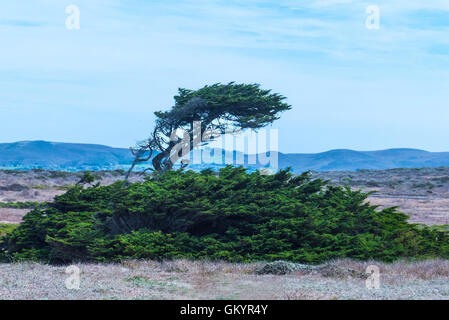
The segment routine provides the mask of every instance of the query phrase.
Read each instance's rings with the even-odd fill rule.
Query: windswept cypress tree
[[[280,113],[288,110],[292,107],[284,102],[286,98],[279,94],[273,93],[269,90],[261,89],[259,84],[237,84],[233,82],[227,84],[216,84],[204,87],[198,90],[192,90],[180,88],[178,94],[174,98],[176,104],[168,111],[155,112],[156,121],[150,137],[131,150],[135,159],[130,172],[137,163],[152,160],[153,169],[158,172],[171,170],[174,164],[171,158],[174,153],[178,153],[176,146],[181,145],[184,150],[191,150],[195,147],[195,141],[202,140],[202,145],[208,144],[208,140],[203,140],[206,131],[219,135],[247,129],[257,130],[270,124],[279,118]],[[201,130],[196,130],[194,122],[201,122]],[[184,133],[178,136],[178,132]]]

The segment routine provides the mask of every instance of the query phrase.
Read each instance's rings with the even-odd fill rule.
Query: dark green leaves
[[[293,178],[287,170],[268,176],[257,173],[248,173],[242,168],[225,167],[217,177],[209,169],[200,173],[189,171],[168,171],[144,182],[124,185],[120,182],[105,187],[73,188],[43,209],[36,209],[26,215],[23,223],[3,239],[1,256],[11,259],[36,259],[54,262],[64,262],[84,260],[107,261],[117,261],[128,258],[139,259],[163,259],[180,257],[200,259],[223,259],[231,261],[285,260],[314,263],[341,257],[390,261],[402,258],[449,257],[449,236],[444,230],[409,224],[407,216],[392,208],[380,210],[366,202],[366,194],[346,188],[328,186],[323,180],[311,180],[308,173]]]

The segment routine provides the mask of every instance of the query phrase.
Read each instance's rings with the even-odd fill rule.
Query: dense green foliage
[[[85,171],[82,176],[80,180],[77,182],[77,186],[78,185],[92,184],[97,178],[97,177],[93,175],[93,174],[88,171]]]
[[[11,232],[19,225],[14,224],[0,223],[0,237],[2,237]],[[8,262],[8,257],[4,252],[0,252],[0,262]]]
[[[26,202],[0,202],[0,208],[5,208],[24,209],[29,209],[42,208],[46,206],[47,204],[46,202],[42,203],[36,202],[32,202],[28,201]]]
[[[10,232],[14,230],[18,225],[14,224],[0,223],[0,236],[3,236]]]
[[[391,208],[380,211],[366,202],[367,194],[347,188],[330,186],[321,180],[311,180],[307,173],[294,177],[286,170],[273,175],[262,175],[258,172],[247,174],[243,168],[228,167],[221,170],[219,176],[208,170],[199,173],[191,171],[169,171],[148,179],[144,182],[125,185],[121,182],[106,186],[96,186],[85,189],[77,186],[60,196],[46,208],[34,210],[25,216],[22,225],[4,237],[2,244],[3,255],[13,259],[38,259],[57,263],[83,260],[104,261],[116,261],[127,258],[144,259],[161,259],[181,257],[200,259],[216,259],[232,261],[285,260],[298,262],[317,263],[333,258],[344,257],[390,261],[401,258],[449,257],[449,237],[447,233],[407,222],[408,216]]]

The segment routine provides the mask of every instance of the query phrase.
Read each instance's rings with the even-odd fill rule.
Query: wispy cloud
[[[33,6],[23,1],[6,2],[0,11],[0,30],[2,49],[0,53],[0,102],[8,106],[3,113],[11,121],[0,127],[0,135],[8,140],[52,139],[94,142],[122,146],[130,145],[148,132],[153,111],[170,106],[175,89],[180,86],[194,88],[212,82],[240,81],[260,83],[286,95],[295,108],[279,121],[281,150],[311,152],[340,147],[371,149],[402,146],[439,150],[449,149],[443,137],[448,135],[449,75],[449,0],[378,0],[374,1],[326,0],[311,1],[235,0],[76,0],[81,12],[81,29],[73,32],[65,28],[65,3],[58,0],[36,0]],[[380,6],[380,30],[368,30],[365,25],[367,6],[373,4]],[[18,124],[26,126],[26,130],[16,130]],[[86,121],[93,127],[85,132]]]
[[[41,22],[22,20],[0,20],[0,26],[5,26],[24,27],[39,27],[44,25],[45,24]]]

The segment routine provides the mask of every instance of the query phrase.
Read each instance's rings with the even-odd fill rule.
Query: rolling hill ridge
[[[85,170],[101,170],[126,169],[132,161],[132,156],[129,150],[124,148],[115,148],[102,145],[71,143],[64,143],[41,141],[24,141],[12,143],[0,143],[0,169],[15,169],[22,170],[38,168],[53,170],[66,170],[70,171]],[[293,171],[297,173],[309,170],[317,171],[356,170],[364,169],[379,170],[398,168],[412,168],[449,166],[449,152],[431,152],[414,149],[392,149],[376,151],[358,151],[343,149],[339,149],[315,154],[301,153],[278,153],[278,168],[284,168],[291,167]],[[208,167],[220,168],[223,164],[211,164],[191,165],[195,169],[202,169]],[[259,164],[253,165],[247,165],[249,156],[245,155],[245,166],[255,169],[263,166]]]

